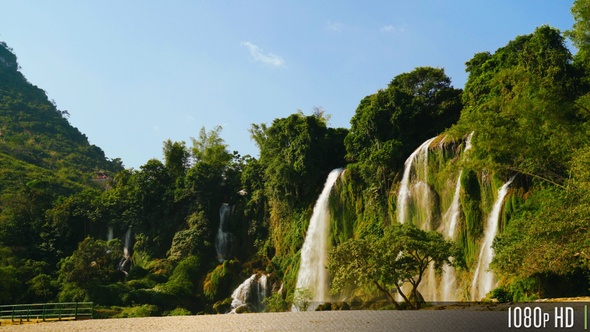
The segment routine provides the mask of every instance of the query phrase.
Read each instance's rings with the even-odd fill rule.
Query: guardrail
[[[5,320],[11,319],[12,324],[16,322],[20,323],[33,321],[64,320],[92,319],[94,309],[93,302],[65,302],[63,303],[26,304],[4,305],[0,305],[0,319]]]

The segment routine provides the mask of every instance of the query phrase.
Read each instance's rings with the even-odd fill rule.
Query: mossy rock
[[[235,313],[239,314],[246,313],[251,313],[251,312],[250,308],[246,305],[242,305],[235,309]]]
[[[226,313],[232,310],[231,309],[232,298],[226,298],[226,299],[216,302],[213,306],[213,308],[217,314],[222,314]]]
[[[350,305],[346,302],[340,302],[336,305],[338,305],[338,309],[336,310],[351,310],[351,309]]]
[[[364,301],[359,297],[355,297],[350,301],[349,306],[349,308],[352,310],[360,310],[362,307],[363,309]]]
[[[319,307],[316,307],[315,311],[331,311],[332,309],[332,304],[328,302],[326,303],[324,303],[317,306]]]

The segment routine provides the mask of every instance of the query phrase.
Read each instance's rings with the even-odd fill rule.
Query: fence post
[[[46,304],[43,304],[42,319],[43,322],[45,322],[46,314]]]
[[[75,311],[74,320],[77,320],[78,312],[78,302],[75,302]]]

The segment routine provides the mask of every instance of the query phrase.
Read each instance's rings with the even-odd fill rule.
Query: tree
[[[473,131],[473,160],[478,167],[507,172],[519,172],[528,176],[546,181],[555,185],[563,185],[567,175],[565,171],[572,156],[572,151],[585,139],[580,124],[586,121],[580,114],[574,104],[577,97],[578,78],[572,66],[572,56],[565,46],[563,38],[558,30],[545,26],[536,29],[533,34],[518,37],[492,54],[480,53],[467,63],[467,70],[470,74],[463,95],[465,107],[457,128],[461,128],[463,134]]]
[[[494,242],[494,249],[496,254],[492,263],[492,269],[510,278],[529,278],[535,276],[541,276],[554,275],[565,276],[573,274],[580,270],[586,271],[590,270],[590,241],[588,237],[588,227],[590,220],[590,148],[586,147],[578,150],[573,159],[570,171],[571,176],[566,183],[564,188],[546,185],[537,187],[528,198],[515,216],[511,218],[506,231],[498,236]]]
[[[118,263],[123,254],[122,248],[122,244],[118,239],[107,242],[87,237],[84,241],[80,242],[77,248],[72,255],[61,260],[59,266],[59,276],[61,281],[67,283],[72,283],[83,289],[88,290],[97,285],[115,281],[119,278],[121,274],[118,270]]]
[[[326,113],[325,109],[323,107],[319,106],[320,107],[313,107],[313,116],[314,116],[324,123],[327,127],[331,118],[331,114]]]
[[[173,142],[169,139],[164,142],[163,150],[165,161],[165,165],[174,181],[184,176],[189,166],[189,161],[190,153],[186,147],[184,142]]]
[[[360,103],[351,121],[351,128],[345,140],[348,161],[358,163],[364,179],[368,183],[382,189],[382,193],[390,189],[397,171],[401,169],[406,157],[425,140],[438,134],[458,121],[461,108],[461,90],[453,88],[450,80],[445,74],[443,69],[428,67],[419,67],[411,72],[398,75],[391,82],[387,88],[364,98]]]
[[[425,271],[432,262],[439,271],[444,263],[456,265],[450,257],[460,257],[454,248],[451,242],[445,241],[440,233],[433,231],[422,231],[409,222],[405,224],[396,224],[385,228],[383,236],[370,235],[360,239],[350,239],[331,251],[328,266],[333,279],[331,292],[335,294],[350,287],[374,287],[384,294],[398,310],[402,306],[395,300],[394,292],[390,291],[393,287],[400,294],[409,308],[414,309],[419,309],[421,305],[417,289],[421,282]],[[412,286],[409,294],[404,293],[402,286],[406,281]]]
[[[293,296],[293,304],[298,311],[305,311],[309,308],[312,303],[313,296],[312,295],[312,291],[308,288],[297,288],[294,293]]]
[[[170,261],[179,261],[191,255],[201,255],[208,254],[212,246],[210,240],[209,242],[210,233],[207,226],[209,222],[205,219],[202,211],[199,213],[195,213],[187,218],[187,223],[190,225],[188,229],[181,230],[175,233],[174,236],[171,247],[167,254]]]
[[[572,28],[565,33],[567,37],[569,37],[578,50],[577,60],[581,62],[585,68],[589,68],[590,54],[590,1],[586,0],[575,0],[571,8],[571,12],[575,22]]]
[[[329,172],[333,169],[344,165],[342,143],[343,136],[342,130],[329,130],[326,126],[325,120],[317,116],[306,116],[301,113],[297,113],[285,118],[275,119],[270,127],[263,124],[259,125],[252,125],[250,132],[260,148],[260,163],[264,170],[264,175],[266,194],[270,197],[284,201],[292,208],[296,203],[301,206],[307,206],[315,199],[322,183]]]
[[[224,167],[231,159],[231,155],[227,150],[227,145],[221,137],[220,135],[222,130],[222,126],[213,127],[215,128],[207,133],[204,127],[202,127],[199,133],[199,139],[191,138],[193,145],[192,153],[196,163],[205,162],[217,167]]]

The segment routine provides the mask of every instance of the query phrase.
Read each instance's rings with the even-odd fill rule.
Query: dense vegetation
[[[219,126],[208,132],[204,127],[190,143],[163,141],[163,159],[151,159],[138,169],[124,169],[121,159],[107,159],[101,149],[88,143],[87,138],[68,123],[69,111],[62,111],[20,73],[15,55],[6,44],[0,44],[0,303],[90,300],[120,316],[227,312],[232,290],[253,273],[267,273],[274,292],[266,309],[285,310],[293,298],[302,245],[314,203],[330,170],[339,167],[347,167],[330,198],[333,290],[346,292],[356,283],[355,295],[371,300],[383,295],[399,306],[388,291],[403,279],[413,284],[425,269],[424,262],[449,262],[449,255],[469,273],[494,189],[511,176],[518,175],[504,205],[500,234],[493,243],[497,254],[492,264],[501,285],[491,295],[503,300],[527,300],[535,297],[588,294],[590,239],[587,234],[590,217],[590,24],[589,1],[577,0],[571,10],[577,23],[565,34],[549,26],[541,26],[529,35],[519,36],[497,51],[478,53],[465,65],[469,76],[463,89],[454,88],[442,68],[422,67],[394,77],[387,87],[361,100],[349,129],[328,127],[328,117],[320,107],[310,116],[300,112],[265,124],[253,124],[250,132],[260,151],[259,159],[228,151]],[[429,181],[435,189],[443,188],[444,179],[457,176],[458,157],[466,137],[473,132],[473,148],[469,158],[461,161],[461,231],[453,247],[434,232],[419,232],[410,225],[398,226],[396,215],[396,198],[406,158],[427,139],[436,136],[439,147],[431,164],[439,170]],[[215,247],[220,227],[221,209],[228,212],[227,246],[221,254]],[[361,253],[386,269],[372,270],[353,261]],[[564,44],[568,36],[579,51],[573,56]],[[121,266],[127,250],[133,264]],[[399,255],[421,247],[418,256]],[[420,306],[414,299],[409,306]]]

